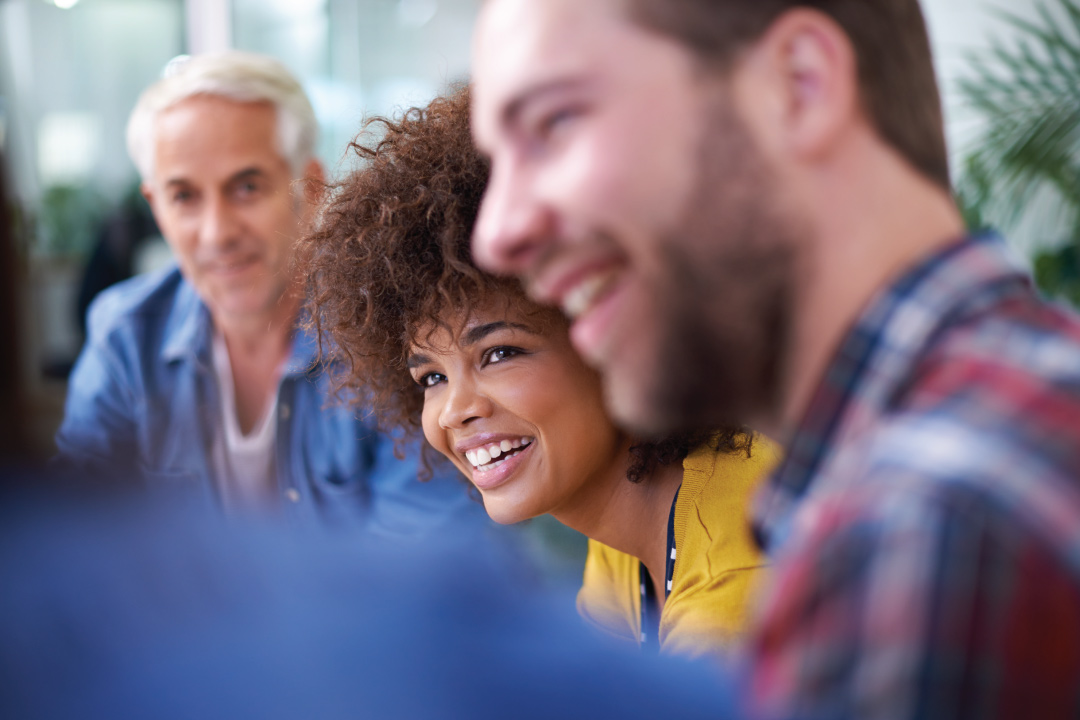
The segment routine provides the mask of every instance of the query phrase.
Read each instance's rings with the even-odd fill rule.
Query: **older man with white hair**
[[[125,282],[102,294],[90,311],[87,342],[71,377],[65,419],[56,438],[62,464],[97,473],[141,477],[149,486],[193,493],[228,512],[270,512],[301,520],[370,521],[396,534],[426,527],[474,506],[460,484],[446,476],[419,483],[415,450],[404,461],[395,457],[393,438],[379,435],[361,410],[328,403],[332,381],[317,363],[317,341],[298,324],[303,304],[302,284],[294,260],[294,243],[310,219],[325,175],[314,153],[318,124],[300,83],[280,64],[266,57],[236,51],[196,57],[176,66],[142,95],[128,123],[128,148],[142,178],[142,190],[178,263],[174,268]]]

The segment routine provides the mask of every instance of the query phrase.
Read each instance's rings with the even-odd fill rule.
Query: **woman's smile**
[[[555,311],[536,311],[524,301],[500,299],[474,308],[469,318],[445,317],[437,329],[420,328],[416,336],[426,341],[412,346],[408,362],[411,374],[423,392],[422,424],[428,441],[437,450],[451,458],[481,493],[490,516],[498,522],[513,523],[569,506],[578,507],[585,496],[601,496],[594,481],[603,476],[623,480],[618,471],[622,438],[603,411],[600,380],[570,346],[565,320]]]
[[[504,439],[497,443],[491,443],[464,453],[468,461],[473,466],[471,480],[480,490],[490,490],[506,482],[521,465],[534,443],[534,438],[522,437],[511,439]]]

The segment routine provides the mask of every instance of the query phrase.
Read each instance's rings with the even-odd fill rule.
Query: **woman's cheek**
[[[430,403],[426,400],[422,414],[422,426],[425,438],[432,447],[445,456],[450,457],[449,447],[448,447],[445,434],[440,426],[438,422],[438,413],[434,403]]]

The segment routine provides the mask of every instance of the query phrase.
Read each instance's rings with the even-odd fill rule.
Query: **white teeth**
[[[594,274],[584,279],[563,296],[562,306],[566,315],[573,319],[583,314],[597,299],[607,287],[614,276],[612,272]]]
[[[479,448],[465,451],[466,458],[473,467],[479,469],[483,467],[486,472],[501,464],[509,457],[515,454],[518,449],[526,447],[532,443],[532,439],[523,437],[510,440],[504,440],[499,443],[494,443],[486,448]]]

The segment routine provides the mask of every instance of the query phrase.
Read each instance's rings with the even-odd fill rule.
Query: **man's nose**
[[[512,166],[495,164],[482,201],[474,231],[472,246],[474,258],[478,265],[490,272],[501,275],[526,275],[541,256],[545,245],[551,239],[553,218],[549,208],[536,195],[522,173],[517,173]]]
[[[474,420],[491,416],[494,407],[491,401],[474,382],[466,380],[450,384],[445,395],[445,400],[439,415],[440,426],[445,429],[459,429],[464,427]]]
[[[215,199],[205,204],[200,222],[199,233],[199,246],[209,249],[218,250],[225,248],[236,240],[239,224],[236,212],[225,200]]]

